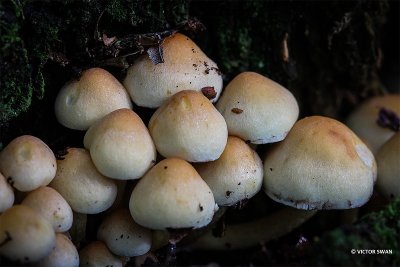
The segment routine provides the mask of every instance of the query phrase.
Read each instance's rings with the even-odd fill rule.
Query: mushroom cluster
[[[161,42],[162,60],[155,63],[150,54],[140,56],[129,69],[126,77],[122,83],[106,70],[97,67],[84,71],[79,79],[70,81],[60,90],[55,102],[55,113],[60,124],[73,130],[83,131],[81,147],[68,147],[56,157],[52,150],[39,138],[26,135],[15,138],[0,153],[0,255],[19,263],[32,263],[40,266],[123,266],[129,258],[147,255],[164,244],[174,244],[194,232],[191,247],[212,249],[243,248],[284,235],[308,220],[320,209],[348,209],[363,206],[371,197],[377,177],[379,189],[388,197],[398,197],[399,178],[398,174],[399,134],[394,135],[378,152],[378,166],[369,147],[346,125],[332,118],[313,116],[299,119],[299,106],[291,92],[276,82],[258,73],[244,72],[239,74],[223,88],[221,72],[215,62],[208,58],[194,42],[182,34],[176,33]],[[230,226],[223,237],[212,236],[211,226],[222,218],[225,210],[244,205],[250,199],[264,191],[272,200],[281,203],[281,209],[252,221]],[[139,106],[147,107],[151,118],[146,126],[140,108],[134,110],[132,102]],[[254,148],[256,144],[264,147],[265,155],[261,155]],[[392,96],[391,108],[400,103],[398,96]],[[377,113],[376,108],[382,100],[375,100],[373,114]],[[95,228],[94,235],[88,232],[89,225]],[[15,200],[14,192],[19,193],[21,199]],[[281,220],[288,221],[283,226]],[[369,145],[373,142],[364,140]]]

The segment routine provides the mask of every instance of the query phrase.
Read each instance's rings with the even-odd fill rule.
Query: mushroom
[[[151,231],[137,224],[132,218],[128,209],[123,208],[116,210],[105,218],[98,229],[97,236],[98,240],[103,241],[107,246],[111,252],[119,256],[132,257],[142,255],[148,252],[151,247],[152,235]]]
[[[246,144],[242,139],[233,136],[229,136],[225,149],[221,156],[217,160],[210,162],[196,164],[195,167],[198,172],[212,190],[216,203],[220,206],[231,206],[241,201],[243,201],[252,197],[261,189],[263,178],[263,167],[262,162],[257,153]]]
[[[55,233],[50,223],[38,213],[29,207],[24,205],[15,205],[10,208],[0,215],[0,255],[1,255],[13,261],[21,263],[28,263],[37,261],[47,256],[51,251],[55,245]]]
[[[68,237],[64,234],[60,233],[56,233],[56,241],[54,249],[47,256],[33,265],[36,267],[79,267],[79,255],[77,249]]]
[[[155,65],[147,55],[141,56],[129,69],[126,77],[123,83],[127,89],[133,101],[139,106],[154,108],[161,106],[168,98],[180,91],[187,90],[203,91],[214,103],[217,100],[221,92],[223,83],[221,74],[216,64],[204,54],[201,50],[192,40],[180,33],[177,33],[164,40],[160,47],[161,54],[163,62]]]
[[[192,166],[187,162],[178,158],[169,158],[161,161],[149,170],[133,189],[129,203],[130,212],[134,220],[139,224],[147,228],[159,230],[167,229],[199,228],[204,226],[211,222],[216,206],[212,191]]]
[[[148,130],[142,120],[136,113],[129,109],[120,109],[110,113],[89,128],[84,138],[84,145],[90,152],[92,160],[99,172],[108,177],[121,180],[136,179],[140,178],[154,163],[156,159],[156,150]]]
[[[0,213],[4,212],[4,211],[12,206],[15,198],[13,189],[7,182],[4,176],[0,173]]]
[[[149,124],[149,130],[156,146],[158,152],[165,157],[178,157],[191,162],[202,162],[215,160],[220,157],[226,145],[228,134],[227,127],[224,119],[208,99],[199,92],[185,90],[176,94],[156,111],[151,118]]]
[[[57,160],[58,169],[55,177],[51,183],[50,186],[56,190],[61,194],[71,207],[73,211],[86,214],[94,214],[99,213],[111,207],[116,197],[117,191],[117,186],[113,180],[100,174],[94,165],[87,150],[79,148],[69,148],[63,160]]]
[[[390,126],[386,124],[386,120],[391,119],[397,120],[397,128],[400,124],[400,94],[389,94],[382,96],[377,96],[369,99],[360,104],[348,117],[345,124],[356,133],[369,147],[372,152],[376,154],[380,147],[394,135],[395,131]],[[389,118],[391,117],[398,117],[396,118]]]
[[[84,247],[79,253],[80,267],[92,267],[103,266],[122,267],[122,261],[116,256],[112,254],[104,243],[100,241],[93,241]]]
[[[347,127],[339,121],[330,118],[319,116],[311,116],[298,121],[289,133],[285,140],[277,144],[268,152],[264,161],[264,189],[268,196],[278,202],[300,209],[347,209],[361,206],[367,202],[371,196],[377,173],[375,160],[373,155],[366,145]]]
[[[55,102],[55,114],[59,122],[64,126],[71,129],[80,130],[86,130],[95,122],[114,110],[122,108],[132,108],[132,104],[129,96],[126,90],[123,86],[114,76],[104,69],[98,68],[92,68],[83,72],[79,80],[73,80],[64,85],[57,95]]]
[[[296,100],[290,91],[277,83],[255,72],[243,72],[236,76],[226,87],[216,106],[225,119],[228,127],[229,135],[234,135],[254,144],[261,144],[277,142],[283,140],[297,119],[299,112],[299,108]]]
[[[73,220],[73,216],[72,209],[64,198],[54,189],[50,187],[40,187],[30,192],[23,200],[20,204],[28,206],[37,212],[43,217],[47,219],[52,225],[56,232],[63,232],[68,231],[71,227]]]
[[[400,163],[399,159],[400,153],[400,132],[396,132],[385,144],[383,144],[377,153],[376,157],[378,169],[377,189],[388,199],[400,198]]]
[[[36,137],[29,135],[23,135],[12,140],[0,153],[0,171],[4,176],[6,178],[7,182],[20,191],[31,191],[41,186],[45,186],[49,184],[55,176],[57,167],[56,163],[56,159],[52,151],[43,141]]]

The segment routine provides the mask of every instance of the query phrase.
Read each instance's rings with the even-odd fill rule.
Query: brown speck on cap
[[[242,109],[236,108],[232,108],[231,111],[236,114],[240,114],[244,111]]]
[[[201,91],[205,97],[206,95],[206,97],[211,100],[215,98],[217,96],[217,92],[215,91],[214,87],[209,86],[207,87],[203,87],[201,90]]]

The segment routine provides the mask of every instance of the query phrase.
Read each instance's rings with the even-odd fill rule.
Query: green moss
[[[381,211],[372,213],[367,215],[354,225],[340,228],[327,233],[320,240],[315,246],[316,265],[321,266],[341,265],[350,266],[399,266],[400,262],[400,219],[400,198]],[[378,250],[391,250],[392,254],[382,255],[377,255]],[[360,250],[374,250],[367,254],[361,254]],[[356,251],[351,252],[352,248]]]

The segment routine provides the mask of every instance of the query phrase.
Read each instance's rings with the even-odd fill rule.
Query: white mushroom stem
[[[256,220],[249,222],[226,226],[226,230],[225,235],[221,237],[215,237],[212,233],[212,229],[209,230],[192,244],[187,247],[191,249],[218,250],[226,250],[243,249],[251,247],[261,243],[269,241],[280,237],[290,232],[301,225],[306,221],[316,214],[316,211],[307,211],[284,207],[280,210]]]

